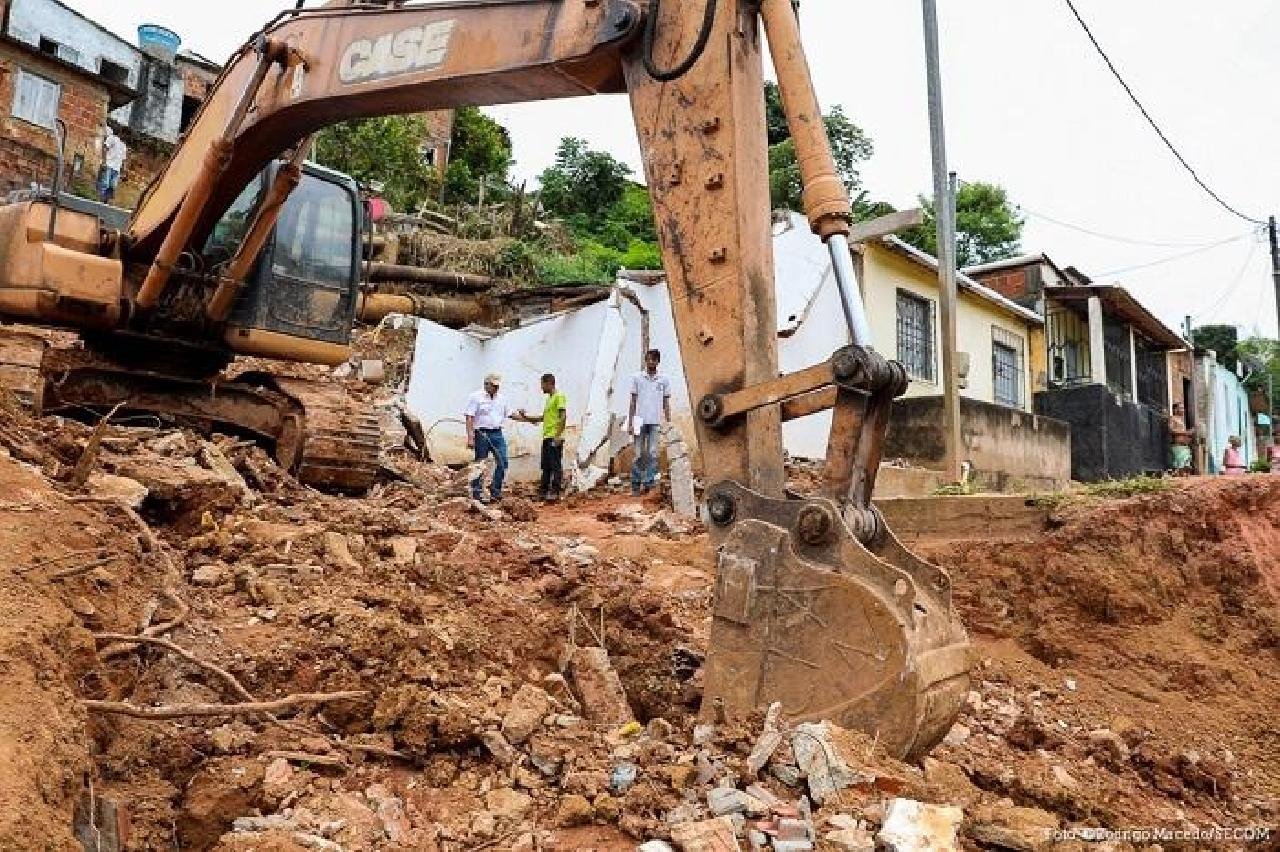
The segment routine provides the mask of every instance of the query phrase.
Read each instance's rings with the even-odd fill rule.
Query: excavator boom
[[[918,757],[941,738],[958,713],[968,686],[967,639],[953,611],[947,574],[904,550],[871,502],[892,400],[907,387],[903,368],[875,353],[850,258],[850,202],[835,170],[790,0],[462,0],[455,2],[331,5],[282,13],[234,55],[171,161],[143,199],[118,247],[120,260],[132,271],[121,292],[122,321],[146,328],[185,301],[173,295],[183,257],[198,253],[220,216],[272,159],[294,150],[266,193],[242,250],[206,289],[193,288],[202,305],[184,315],[220,328],[255,254],[298,181],[303,139],[326,124],[357,117],[604,93],[629,93],[643,157],[688,385],[697,410],[697,434],[711,535],[719,556],[703,701],[734,713],[780,701],[795,718],[823,718],[868,731],[896,755]],[[803,199],[813,230],[829,251],[849,330],[828,361],[792,375],[779,375],[761,52],[767,34],[803,178]],[[782,445],[783,419],[833,409],[824,487],[810,498],[787,493]],[[256,355],[296,355],[298,345],[277,334],[251,337]],[[364,298],[361,310],[374,314],[388,304]],[[321,469],[334,462],[322,453],[308,463]],[[109,277],[114,267],[97,263],[94,274]],[[277,382],[270,391],[305,395]],[[227,344],[249,346],[228,330]]]

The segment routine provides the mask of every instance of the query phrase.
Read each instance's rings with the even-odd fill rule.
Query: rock
[[[953,763],[943,761],[927,756],[923,762],[923,771],[926,782],[940,788],[945,795],[944,800],[966,807],[981,798],[981,791],[974,785],[961,767]]]
[[[690,787],[696,780],[698,772],[697,767],[690,763],[671,765],[667,770],[670,784],[672,788],[678,791]]]
[[[749,796],[759,801],[766,809],[772,809],[782,804],[781,800],[766,788],[759,784],[752,784],[746,788],[745,793]]]
[[[602,771],[578,771],[566,773],[561,782],[561,788],[567,793],[573,793],[580,794],[586,797],[594,797],[606,789],[610,781],[609,776]]]
[[[623,725],[634,718],[620,680],[610,661],[605,649],[598,647],[579,647],[574,650],[570,660],[569,669],[586,717],[594,722],[609,725]]]
[[[671,723],[664,719],[659,717],[655,717],[650,720],[646,726],[646,736],[653,740],[661,742],[669,740],[674,733],[674,729]]]
[[[359,377],[361,381],[370,384],[376,384],[382,382],[385,378],[385,367],[384,362],[380,359],[362,359],[359,364]]]
[[[813,835],[813,829],[808,820],[796,817],[783,817],[778,819],[775,844],[779,840],[784,841],[811,840]]]
[[[483,841],[493,837],[497,829],[497,818],[494,814],[487,811],[482,811],[473,815],[469,828],[472,839]]]
[[[830,832],[824,835],[824,840],[837,850],[844,852],[874,852],[876,845],[875,837],[865,828],[853,827]]]
[[[325,552],[333,566],[345,570],[360,570],[361,564],[353,557],[346,535],[333,531],[326,531],[323,536],[324,540]]]
[[[808,852],[814,849],[813,843],[806,839],[786,840],[774,838],[772,849],[776,852]]]
[[[975,715],[981,713],[984,703],[981,693],[976,690],[971,690],[967,692],[965,704],[969,712]]]
[[[963,818],[963,811],[957,807],[930,805],[909,799],[895,798],[889,803],[884,821],[876,839],[890,852],[943,852],[947,850],[957,850],[957,830]]]
[[[1064,685],[1067,691],[1073,692],[1077,690],[1077,680],[1070,678],[1064,679]]]
[[[971,735],[971,731],[969,727],[961,723],[957,722],[949,730],[943,739],[943,743],[949,746],[956,747],[963,745],[968,740]]]
[[[980,844],[1022,852],[1053,849],[1053,834],[1059,827],[1058,817],[1042,809],[1016,806],[1006,800],[1000,803],[976,807],[966,824],[965,835]]]
[[[291,831],[298,828],[297,822],[279,814],[273,814],[266,816],[257,816],[239,817],[233,820],[232,827],[235,832],[243,833],[279,830]]]
[[[1131,752],[1129,747],[1122,737],[1114,731],[1108,728],[1102,728],[1090,731],[1087,735],[1089,753],[1105,765],[1115,768],[1129,761]]]
[[[783,735],[780,724],[782,707],[781,702],[773,702],[768,708],[765,715],[762,732],[753,747],[747,759],[747,769],[753,775],[758,774],[768,762],[783,740]]]
[[[73,613],[86,619],[90,619],[97,615],[96,607],[86,597],[77,595],[72,597],[69,602],[69,606]]]
[[[763,815],[768,811],[763,803],[741,791],[730,787],[718,787],[708,791],[706,796],[708,808],[714,816],[723,816],[737,813],[755,815]]]
[[[1063,744],[1064,739],[1057,731],[1035,719],[1031,713],[1024,711],[1015,720],[1013,724],[1005,734],[1005,739],[1011,744],[1026,751],[1034,751],[1038,749],[1054,750]]]
[[[839,791],[855,783],[871,783],[876,779],[852,771],[831,742],[833,724],[824,721],[817,723],[805,723],[797,726],[792,736],[792,747],[801,777],[807,778],[810,796],[815,803],[820,804]]]
[[[515,761],[517,755],[515,750],[503,734],[497,731],[486,731],[481,734],[481,742],[494,758],[502,765],[510,765]]]
[[[532,805],[532,798],[528,795],[510,788],[496,788],[485,794],[485,803],[487,810],[499,819],[510,818],[517,818],[523,815]]]
[[[389,543],[391,548],[393,561],[399,565],[411,565],[415,564],[418,548],[418,543],[416,539],[408,536],[397,536],[390,539]]]
[[[274,760],[268,765],[264,773],[263,783],[264,793],[268,799],[276,799],[278,793],[286,789],[294,774],[294,770],[289,761],[282,757]],[[218,745],[216,737],[225,726],[211,733],[211,738],[214,738],[215,745]]]
[[[561,798],[556,810],[555,824],[560,827],[571,827],[589,824],[593,820],[594,812],[591,804],[583,795],[571,794]]]
[[[312,834],[299,831],[291,833],[291,838],[300,845],[310,849],[319,850],[319,852],[344,852],[344,847],[340,844],[322,837]]]
[[[606,823],[617,823],[622,813],[622,800],[606,793],[595,798],[592,803],[595,821]]]
[[[1075,789],[1079,786],[1079,782],[1064,768],[1058,765],[1054,765],[1051,770],[1051,774],[1056,782],[1063,787],[1069,789]]]
[[[95,496],[117,500],[134,509],[139,508],[149,493],[147,487],[136,480],[126,477],[96,472],[89,475],[85,488]]]
[[[561,551],[561,555],[578,565],[584,567],[590,566],[596,562],[600,555],[599,549],[593,546],[585,544],[579,544]]]
[[[614,795],[623,795],[634,783],[638,775],[639,769],[634,763],[624,763],[616,765],[611,774],[609,788]]]
[[[224,582],[229,573],[219,565],[210,563],[196,567],[191,576],[191,582],[198,586],[217,586]]]
[[[550,696],[538,686],[527,683],[522,685],[513,697],[511,705],[502,720],[502,732],[511,744],[519,745],[526,741],[540,726],[543,718],[547,715],[551,705]]]
[[[669,844],[664,841],[658,840],[650,840],[636,847],[636,852],[675,852],[674,848]]]
[[[677,824],[671,827],[671,839],[682,852],[739,852],[740,848],[736,836],[735,827],[730,817],[719,817],[714,819]]]

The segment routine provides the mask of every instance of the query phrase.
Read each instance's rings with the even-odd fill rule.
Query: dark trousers
[[[563,481],[563,439],[543,438],[541,452],[541,475],[540,494],[545,497],[559,495],[562,489]]]

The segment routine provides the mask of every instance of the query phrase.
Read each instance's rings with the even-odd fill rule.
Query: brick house
[[[56,160],[58,119],[66,125],[64,188],[91,197],[100,161],[100,138],[108,120],[130,148],[115,203],[130,206],[158,171],[219,72],[215,63],[188,52],[172,58],[151,55],[57,0],[0,0],[0,191],[51,185]]]

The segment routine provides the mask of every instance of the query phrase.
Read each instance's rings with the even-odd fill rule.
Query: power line
[[[1035,218],[1043,220],[1052,224],[1098,238],[1126,244],[1135,245],[1168,248],[1199,248],[1213,245],[1213,243],[1165,242],[1138,239],[1118,236],[1104,233],[1060,220],[1030,209],[1021,204],[1016,204],[1019,210]]]
[[[1200,187],[1221,206],[1234,215],[1246,221],[1256,224],[1266,224],[1261,220],[1245,215],[1227,203],[1220,195],[1210,188],[1173,144],[1140,101],[1101,46],[1080,14],[1072,0],[1064,0],[1096,50],[1120,85],[1164,144]]]
[[[1193,321],[1211,317],[1218,309],[1227,303],[1242,281],[1256,253],[1259,242],[1255,240],[1251,244],[1245,260],[1232,282],[1213,304],[1193,316]]]
[[[1102,278],[1118,275],[1172,262],[1203,253],[1208,251],[1240,240],[1255,234],[1256,230],[1251,230],[1242,234],[1216,242],[1200,246],[1191,250],[1133,266],[1108,271],[1095,276]]]

